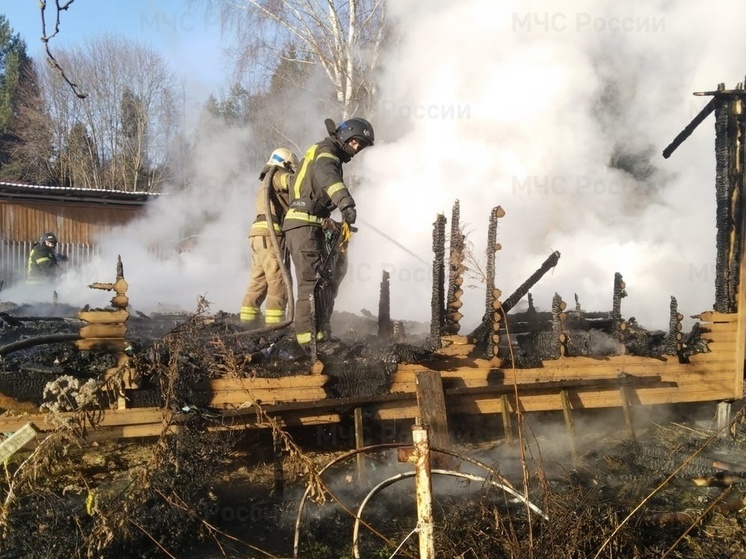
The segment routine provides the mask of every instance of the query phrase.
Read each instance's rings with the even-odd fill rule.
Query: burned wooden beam
[[[560,295],[555,293],[552,304],[552,331],[553,333],[551,346],[553,358],[558,358],[565,355],[567,336],[564,330],[564,321],[566,317],[564,311],[566,307],[566,303],[562,300]]]
[[[741,155],[743,151],[743,132],[744,122],[742,97],[722,98],[716,97],[715,121],[716,135],[715,147],[716,165],[716,249],[715,310],[719,312],[735,312],[740,262],[743,241],[742,236],[743,208],[743,164]]]
[[[559,251],[554,251],[531,276],[512,293],[503,303],[503,309],[505,313],[509,312],[529,291],[548,271],[556,266],[561,255]]]
[[[669,331],[664,351],[665,354],[670,355],[677,355],[681,347],[680,342],[682,338],[682,334],[681,334],[683,315],[678,312],[678,306],[676,298],[671,295],[669,326]]]
[[[380,339],[387,340],[391,339],[393,334],[393,326],[390,314],[390,273],[383,269],[380,290],[378,316],[378,330],[377,334]]]
[[[623,280],[622,274],[616,271],[614,278],[612,310],[612,333],[617,339],[621,339],[623,318],[621,312],[621,299],[627,296],[626,289],[625,291],[626,285]]]
[[[444,214],[438,214],[433,225],[433,242],[432,246],[434,254],[433,263],[433,279],[431,303],[431,319],[430,332],[431,344],[436,348],[440,347],[440,338],[442,334],[442,329],[445,311],[444,306],[445,289],[444,285],[445,275],[445,230],[446,220]]]
[[[556,265],[560,257],[560,251],[554,251],[534,273],[516,289],[517,290],[501,303],[500,312],[504,315],[508,313],[529,291],[546,273]],[[477,340],[484,340],[486,336],[491,336],[493,320],[492,312],[493,312],[495,288],[488,285],[488,308],[481,322],[468,336]]]
[[[711,113],[715,110],[716,101],[713,97],[707,104],[694,118],[674,139],[663,151],[662,154],[664,158],[669,158],[674,151],[682,144],[705,119]]]
[[[487,248],[486,252],[487,258],[486,281],[487,285],[486,296],[485,320],[492,316],[491,332],[487,337],[487,346],[486,350],[487,356],[493,357],[497,357],[498,351],[499,336],[497,333],[501,316],[500,312],[494,309],[494,305],[496,301],[495,276],[496,268],[495,270],[496,252],[501,249],[501,245],[497,241],[497,234],[498,220],[504,216],[505,212],[501,206],[496,206],[490,214],[490,220],[488,230]]]
[[[456,199],[452,211],[449,251],[449,282],[446,300],[446,309],[444,318],[443,331],[447,334],[457,334],[460,329],[460,320],[462,316],[460,309],[463,303],[461,302],[464,267],[463,263],[464,257],[465,239],[460,227],[460,204]]]

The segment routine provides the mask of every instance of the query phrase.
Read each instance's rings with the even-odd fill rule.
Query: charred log
[[[440,347],[440,338],[445,314],[444,303],[445,289],[444,285],[445,275],[445,229],[446,219],[442,214],[438,214],[433,229],[433,244],[432,246],[434,254],[433,265],[433,279],[431,303],[431,325],[430,329],[431,343],[434,347]]]
[[[554,251],[531,276],[512,293],[503,303],[503,308],[507,314],[529,291],[548,271],[556,266],[561,255],[559,251]]]
[[[714,310],[727,313],[736,311],[736,294],[739,278],[739,267],[742,244],[742,226],[743,174],[742,163],[739,156],[742,146],[743,123],[740,118],[742,99],[736,98],[716,97],[715,119],[716,139],[715,143],[716,169],[716,270]]]
[[[559,294],[555,293],[552,304],[552,342],[550,348],[551,353],[555,359],[563,355],[562,338],[564,331],[564,314],[565,304],[562,300]]]
[[[487,324],[492,313],[494,300],[493,294],[495,287],[495,274],[496,252],[501,248],[497,242],[497,231],[498,219],[504,215],[503,209],[499,206],[492,209],[489,222],[486,255],[487,260],[486,265],[486,286],[485,309],[483,324]],[[486,341],[487,345],[486,350],[487,355],[491,356],[495,355],[495,345],[491,334]]]
[[[612,313],[612,334],[621,338],[621,328],[623,321],[621,310],[621,299],[627,296],[625,289],[626,286],[620,273],[616,271],[614,278]]]
[[[383,340],[387,340],[391,339],[393,332],[393,327],[390,314],[390,275],[388,271],[384,270],[382,274],[380,289],[378,319],[378,337]]]
[[[456,199],[452,211],[449,254],[449,282],[446,300],[446,309],[443,328],[445,334],[457,334],[460,329],[459,322],[462,316],[459,311],[462,305],[461,301],[464,267],[463,263],[464,257],[465,238],[460,228],[460,204]]]
[[[554,251],[543,263],[521,286],[502,303],[500,312],[505,316],[514,307],[545,274],[556,265],[560,257],[559,251]],[[474,338],[479,343],[486,343],[489,334],[491,334],[492,318],[492,302],[490,302],[490,309],[485,315],[480,323],[468,336]]]
[[[677,355],[680,348],[680,341],[682,337],[681,331],[682,325],[683,315],[678,312],[678,305],[675,297],[671,296],[670,309],[669,332],[664,351],[665,354],[670,355]]]

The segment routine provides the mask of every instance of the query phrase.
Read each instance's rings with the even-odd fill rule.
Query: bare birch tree
[[[239,73],[245,74],[264,59],[266,75],[271,74],[279,61],[284,59],[320,66],[331,85],[340,111],[344,117],[369,109],[374,92],[373,77],[379,62],[386,31],[385,18],[385,0],[188,0],[192,3],[200,3],[219,13],[224,28],[234,31],[237,44],[236,66]]]
[[[103,36],[71,49],[58,49],[57,60],[67,69],[68,77],[64,77],[54,68],[48,66],[41,79],[43,92],[49,116],[53,123],[53,143],[62,175],[79,187],[133,191],[138,190],[158,190],[167,169],[169,149],[178,131],[178,117],[174,78],[160,55],[131,41],[116,36]],[[85,99],[71,95],[68,80],[87,84]]]

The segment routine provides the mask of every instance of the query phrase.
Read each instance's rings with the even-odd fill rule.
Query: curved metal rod
[[[31,338],[22,339],[0,347],[0,356],[19,350],[38,345],[71,341],[75,341],[81,339],[80,333],[58,333],[39,336]]]
[[[318,472],[319,477],[329,468],[334,465],[358,454],[372,450],[378,450],[394,448],[411,447],[412,443],[379,443],[381,444],[371,445],[349,451],[331,461]],[[467,456],[463,456],[453,451],[432,447],[431,451],[455,457],[484,469],[506,486],[515,490],[512,484],[498,473],[495,469],[480,461]],[[302,513],[311,488],[309,483],[300,501],[295,526],[293,558],[298,559],[298,552],[300,532],[300,525]]]
[[[238,332],[227,336],[234,337],[248,335],[259,335],[282,329],[292,324],[294,320],[295,306],[294,296],[291,276],[280,246],[271,216],[270,210],[272,181],[277,168],[276,166],[272,166],[265,175],[263,181],[263,186],[265,190],[265,207],[268,224],[269,236],[278,261],[280,265],[280,269],[285,285],[288,298],[288,310],[286,319],[279,323],[259,328]]]
[[[334,459],[321,469],[317,475],[320,476],[328,469],[332,466],[338,463],[363,452],[381,449],[398,448],[412,445],[411,444],[399,443],[382,443],[380,444],[367,446],[352,450]],[[303,509],[311,489],[311,485],[309,483],[300,501],[295,526],[293,558],[298,559],[298,552],[300,532],[300,524]]]
[[[529,501],[512,488],[487,478],[466,473],[450,470],[432,469],[430,473],[462,478],[474,481],[487,482],[494,486],[499,488],[517,498],[546,520],[549,520],[548,516],[535,505]],[[400,480],[415,476],[417,472],[406,472],[387,479],[381,482],[368,493],[361,503],[356,515],[353,532],[353,558],[359,559],[358,540],[360,520],[363,510],[367,503],[376,493]]]

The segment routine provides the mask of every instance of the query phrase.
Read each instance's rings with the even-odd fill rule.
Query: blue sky
[[[78,44],[98,35],[109,33],[119,34],[148,46],[162,55],[176,75],[185,80],[188,98],[194,103],[199,103],[211,92],[217,92],[224,88],[229,76],[229,70],[224,61],[223,53],[226,43],[221,38],[220,22],[213,16],[206,17],[200,8],[188,8],[184,0],[75,0],[68,10],[61,15],[60,33],[50,43],[51,49]],[[2,12],[9,21],[14,31],[26,41],[31,55],[40,57],[44,51],[41,42],[41,19],[37,0],[4,0]],[[48,2],[47,13],[47,33],[51,33],[54,25],[54,2]]]

